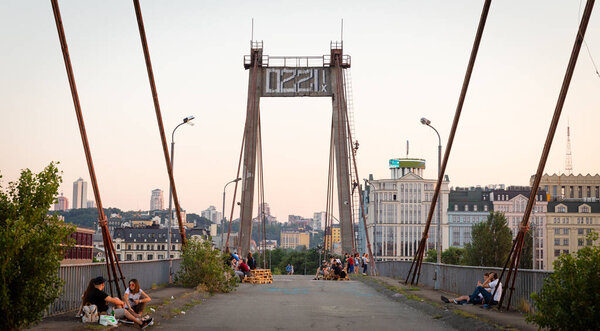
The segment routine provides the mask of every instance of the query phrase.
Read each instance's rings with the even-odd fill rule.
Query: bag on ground
[[[118,325],[117,321],[115,317],[111,315],[101,315],[99,319],[99,323],[104,326],[116,326]]]
[[[84,305],[82,309],[83,313],[82,320],[83,323],[93,323],[98,322],[99,318],[96,305]]]

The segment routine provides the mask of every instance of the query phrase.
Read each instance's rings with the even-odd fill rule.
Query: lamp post
[[[224,237],[224,229],[226,220],[225,213],[225,202],[226,192],[226,188],[229,184],[237,182],[241,180],[241,178],[237,178],[225,184],[223,192],[223,211],[221,225],[221,250],[223,253],[224,249],[224,241],[223,243]]]
[[[377,201],[376,188],[369,180],[365,179],[364,178],[365,183],[372,187],[373,189],[373,198],[374,208],[373,212],[374,216],[373,229],[374,229],[373,242],[373,250],[374,252],[372,257],[376,262],[377,248],[377,243],[376,245],[377,239]],[[365,222],[368,220],[364,220]]]
[[[173,274],[172,270],[171,247],[171,238],[172,218],[173,214],[172,213],[172,194],[171,187],[169,184],[169,206],[168,229],[168,235],[167,256],[169,260],[169,283],[172,283],[172,274]],[[185,124],[193,125],[192,121],[195,117],[191,115],[183,119],[182,123],[177,125],[172,132],[171,151],[171,168],[173,172],[174,160],[174,145],[175,147],[174,137],[175,131],[181,126]]]
[[[435,282],[434,289],[439,289],[439,280],[442,248],[441,250],[442,243],[441,228],[442,212],[441,203],[441,199],[438,195],[437,208],[438,213],[437,232],[437,259],[435,275]],[[441,139],[438,131],[431,125],[431,121],[423,117],[420,121],[422,124],[427,126],[434,130],[438,137],[438,179],[441,175]]]

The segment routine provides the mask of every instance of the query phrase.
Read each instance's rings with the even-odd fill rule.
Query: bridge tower
[[[332,124],[339,214],[342,242],[342,252],[354,252],[354,238],[351,187],[351,172],[348,116],[345,92],[344,69],[350,68],[350,56],[343,54],[343,44],[339,42],[331,42],[330,54],[321,56],[281,57],[271,57],[263,54],[263,42],[251,41],[250,55],[244,56],[244,66],[249,72],[247,109],[244,133],[242,164],[242,190],[240,216],[241,220],[238,245],[239,253],[246,255],[249,250],[252,236],[252,222],[255,188],[257,157],[260,133],[260,98],[265,97],[330,97],[332,101]]]

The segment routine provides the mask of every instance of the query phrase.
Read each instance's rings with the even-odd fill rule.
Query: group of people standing
[[[361,256],[359,253],[349,254],[345,253],[342,259],[335,257],[331,257],[329,261],[323,259],[321,266],[318,268],[314,280],[323,279],[345,279],[350,273],[358,274],[362,267],[362,274],[366,276],[368,269],[369,258],[366,253]]]

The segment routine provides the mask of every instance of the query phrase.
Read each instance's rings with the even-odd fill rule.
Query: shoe
[[[443,296],[441,296],[441,300],[445,303],[450,303],[449,299],[447,297]]]
[[[142,323],[141,328],[142,329],[146,329],[148,327],[153,325],[153,319],[151,318],[147,320]]]

